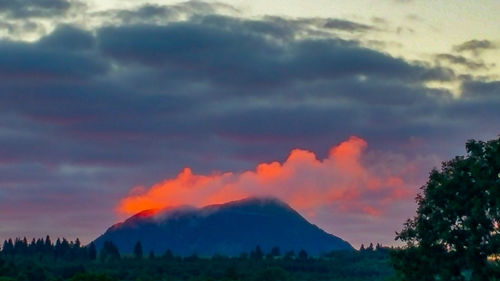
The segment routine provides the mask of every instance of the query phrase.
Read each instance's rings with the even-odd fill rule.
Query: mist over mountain
[[[349,243],[333,235],[327,233],[315,225],[311,224],[298,213],[285,203],[273,198],[249,198],[243,200],[197,208],[186,206],[160,210],[146,210],[135,215],[120,223],[113,225],[102,235],[94,241],[97,247],[101,248],[104,242],[109,240],[116,244],[121,253],[132,253],[135,242],[140,241],[145,252],[152,251],[157,254],[162,254],[169,249],[174,253],[180,255],[189,255],[193,254],[204,255],[223,254],[232,256],[254,250],[258,244],[266,253],[274,246],[278,246],[283,253],[292,250],[297,252],[303,249],[312,255],[316,255],[334,250],[352,250],[353,248]]]

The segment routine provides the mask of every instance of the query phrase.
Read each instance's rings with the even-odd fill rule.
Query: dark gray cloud
[[[257,163],[284,159],[293,147],[315,151],[322,159],[331,146],[355,134],[366,139],[371,150],[389,152],[403,159],[446,159],[463,151],[463,143],[469,138],[488,138],[498,134],[499,114],[498,82],[468,78],[462,81],[462,98],[454,98],[447,90],[428,88],[427,82],[458,81],[452,70],[420,62],[411,62],[365,47],[358,41],[341,39],[329,33],[313,34],[307,27],[324,25],[325,19],[290,20],[276,17],[249,19],[212,14],[192,16],[182,21],[172,18],[165,22],[150,23],[136,18],[171,16],[168,7],[149,5],[130,11],[129,20],[87,31],[72,25],[61,25],[35,42],[0,41],[0,214],[7,214],[19,206],[30,206],[16,219],[3,215],[0,220],[11,225],[22,223],[25,230],[32,224],[39,225],[43,235],[57,224],[66,226],[70,218],[69,213],[81,216],[82,225],[74,226],[73,233],[87,229],[86,240],[94,237],[115,219],[111,212],[117,200],[135,185],[148,185],[174,175],[184,167],[191,167],[199,173],[253,169]],[[416,168],[426,172],[434,162],[418,160],[421,165]],[[97,215],[106,223],[96,225],[90,224]],[[0,236],[11,235],[16,230],[3,230]],[[44,223],[37,223],[28,217],[35,215]],[[66,213],[67,205],[78,209]]]
[[[469,51],[477,55],[481,53],[482,51],[490,49],[496,49],[497,47],[492,41],[488,40],[478,40],[474,39],[474,40],[467,41],[461,44],[454,46],[454,50],[458,52],[462,52]]]
[[[240,12],[232,6],[223,3],[215,2],[210,3],[194,0],[196,1],[188,1],[173,5],[146,4],[142,5],[135,9],[119,9],[109,10],[101,12],[97,12],[96,15],[106,20],[114,20],[121,24],[138,24],[167,23],[172,21],[181,20],[184,18],[191,18],[199,16],[214,15],[220,12],[235,14]]]
[[[65,52],[50,48],[24,43],[4,40],[0,42],[0,51],[2,54],[0,57],[0,80],[11,79],[17,79],[26,81],[31,80],[62,79],[78,79],[101,74],[107,70],[107,64],[100,58],[89,54],[74,52],[71,50]]]
[[[479,98],[482,100],[495,101],[500,104],[500,81],[482,81],[466,80],[462,85],[462,91],[466,97],[474,97]]]
[[[444,61],[448,62],[452,64],[461,65],[469,69],[469,70],[473,70],[488,69],[488,65],[482,61],[469,59],[463,56],[457,55],[448,54],[442,53],[444,54],[439,54],[435,56],[435,59],[439,62]]]
[[[374,29],[372,26],[358,23],[346,20],[338,19],[329,19],[323,26],[330,29],[334,29],[352,32],[362,32],[369,31]],[[378,22],[380,22],[380,18],[377,18]]]
[[[71,6],[71,2],[67,0],[0,0],[0,13],[10,18],[44,17],[52,17],[64,14],[69,10]]]
[[[409,81],[447,81],[453,79],[454,73],[449,69],[428,67],[410,64],[401,59],[397,59],[373,50],[361,47],[357,42],[337,39],[291,40],[284,44],[256,34],[255,27],[251,21],[248,26],[241,24],[238,29],[227,29],[225,22],[222,26],[187,23],[178,23],[165,26],[149,25],[137,25],[121,27],[109,27],[101,29],[98,33],[99,46],[103,53],[119,61],[126,63],[138,63],[158,67],[168,67],[200,79],[206,79],[225,85],[231,85],[276,86],[300,80],[321,79],[338,79],[354,75],[378,76],[390,79],[401,79]],[[268,30],[272,28],[273,23],[269,22]]]
[[[38,43],[41,46],[45,48],[58,49],[65,49],[71,51],[91,50],[95,45],[96,41],[94,37],[90,32],[86,31],[74,26],[68,25],[60,25],[52,32],[48,35],[41,38]]]

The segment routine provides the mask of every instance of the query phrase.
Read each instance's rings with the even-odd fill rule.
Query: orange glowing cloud
[[[228,172],[206,175],[194,174],[190,168],[186,168],[174,178],[167,179],[152,186],[148,189],[134,189],[127,198],[122,199],[117,208],[120,213],[129,215],[137,213],[146,209],[157,209],[182,205],[202,206],[212,204],[217,204],[252,196],[270,196],[278,198],[288,203],[298,210],[307,214],[313,215],[318,208],[327,207],[340,212],[350,212],[364,214],[370,216],[378,216],[383,213],[385,206],[396,200],[406,199],[413,194],[400,176],[391,174],[382,174],[367,166],[361,161],[363,152],[368,144],[362,139],[354,136],[336,146],[332,147],[327,158],[319,161],[313,152],[300,149],[293,149],[283,163],[275,162],[258,164],[254,170],[237,173]]]

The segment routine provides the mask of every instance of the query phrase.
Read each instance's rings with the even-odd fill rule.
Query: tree
[[[290,274],[282,268],[278,267],[271,267],[263,270],[258,274],[256,279],[262,281],[283,281],[290,280]]]
[[[417,196],[418,207],[416,216],[405,223],[402,231],[395,237],[406,243],[406,248],[393,252],[392,259],[398,277],[402,280],[491,280],[496,274],[496,278],[500,277],[493,264],[488,261],[488,257],[497,256],[500,252],[500,138],[489,142],[473,141],[467,142],[466,147],[467,155],[456,157],[452,160],[443,163],[440,171],[434,169],[430,174],[428,181],[422,188],[422,193]]]
[[[254,259],[261,260],[263,257],[263,252],[260,246],[256,246],[255,250],[250,253],[250,256]]]
[[[5,240],[2,249],[2,253],[5,254],[13,254],[14,246],[12,240],[13,239],[7,239],[9,240]]]
[[[118,249],[114,243],[110,241],[105,241],[102,248],[100,255],[100,257],[103,261],[110,260],[120,259],[120,254]]]
[[[139,241],[137,241],[134,247],[134,252],[133,250],[134,256],[138,259],[142,259],[143,255],[143,251],[141,242]]]
[[[295,252],[293,250],[289,250],[291,251],[286,252],[284,258],[286,260],[290,260],[294,259],[295,255]]]
[[[48,253],[52,252],[53,248],[53,243],[52,245],[51,239],[49,235],[47,235],[44,243],[44,248],[47,253]]]
[[[174,259],[174,257],[173,252],[169,249],[167,250],[166,250],[163,256],[163,260],[164,259],[169,261]]]
[[[275,257],[279,257],[281,256],[281,252],[279,247],[278,246],[274,246],[271,250],[271,252],[270,253],[273,258]]]
[[[95,242],[91,242],[88,247],[88,258],[91,260],[95,260],[97,257],[97,252],[96,247],[94,243]]]
[[[308,256],[308,255],[306,251],[302,249],[302,250],[299,251],[298,256],[299,260],[307,260]]]

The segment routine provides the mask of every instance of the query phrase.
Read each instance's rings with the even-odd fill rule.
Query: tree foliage
[[[137,241],[134,247],[133,253],[134,251],[134,256],[138,259],[142,259],[143,255],[143,251],[141,242],[139,241]]]
[[[466,145],[467,156],[457,156],[450,161],[443,163],[440,171],[434,169],[430,174],[428,181],[422,188],[422,192],[417,198],[418,207],[416,216],[406,222],[402,231],[398,233],[396,239],[406,242],[407,246],[403,249],[393,253],[393,261],[399,280],[498,280],[499,276],[494,263],[488,260],[500,254],[500,138],[489,142],[469,141]]]
[[[120,254],[118,249],[116,245],[111,241],[105,241],[101,250],[100,255],[101,260],[105,261],[110,260],[115,260],[120,258]]]

